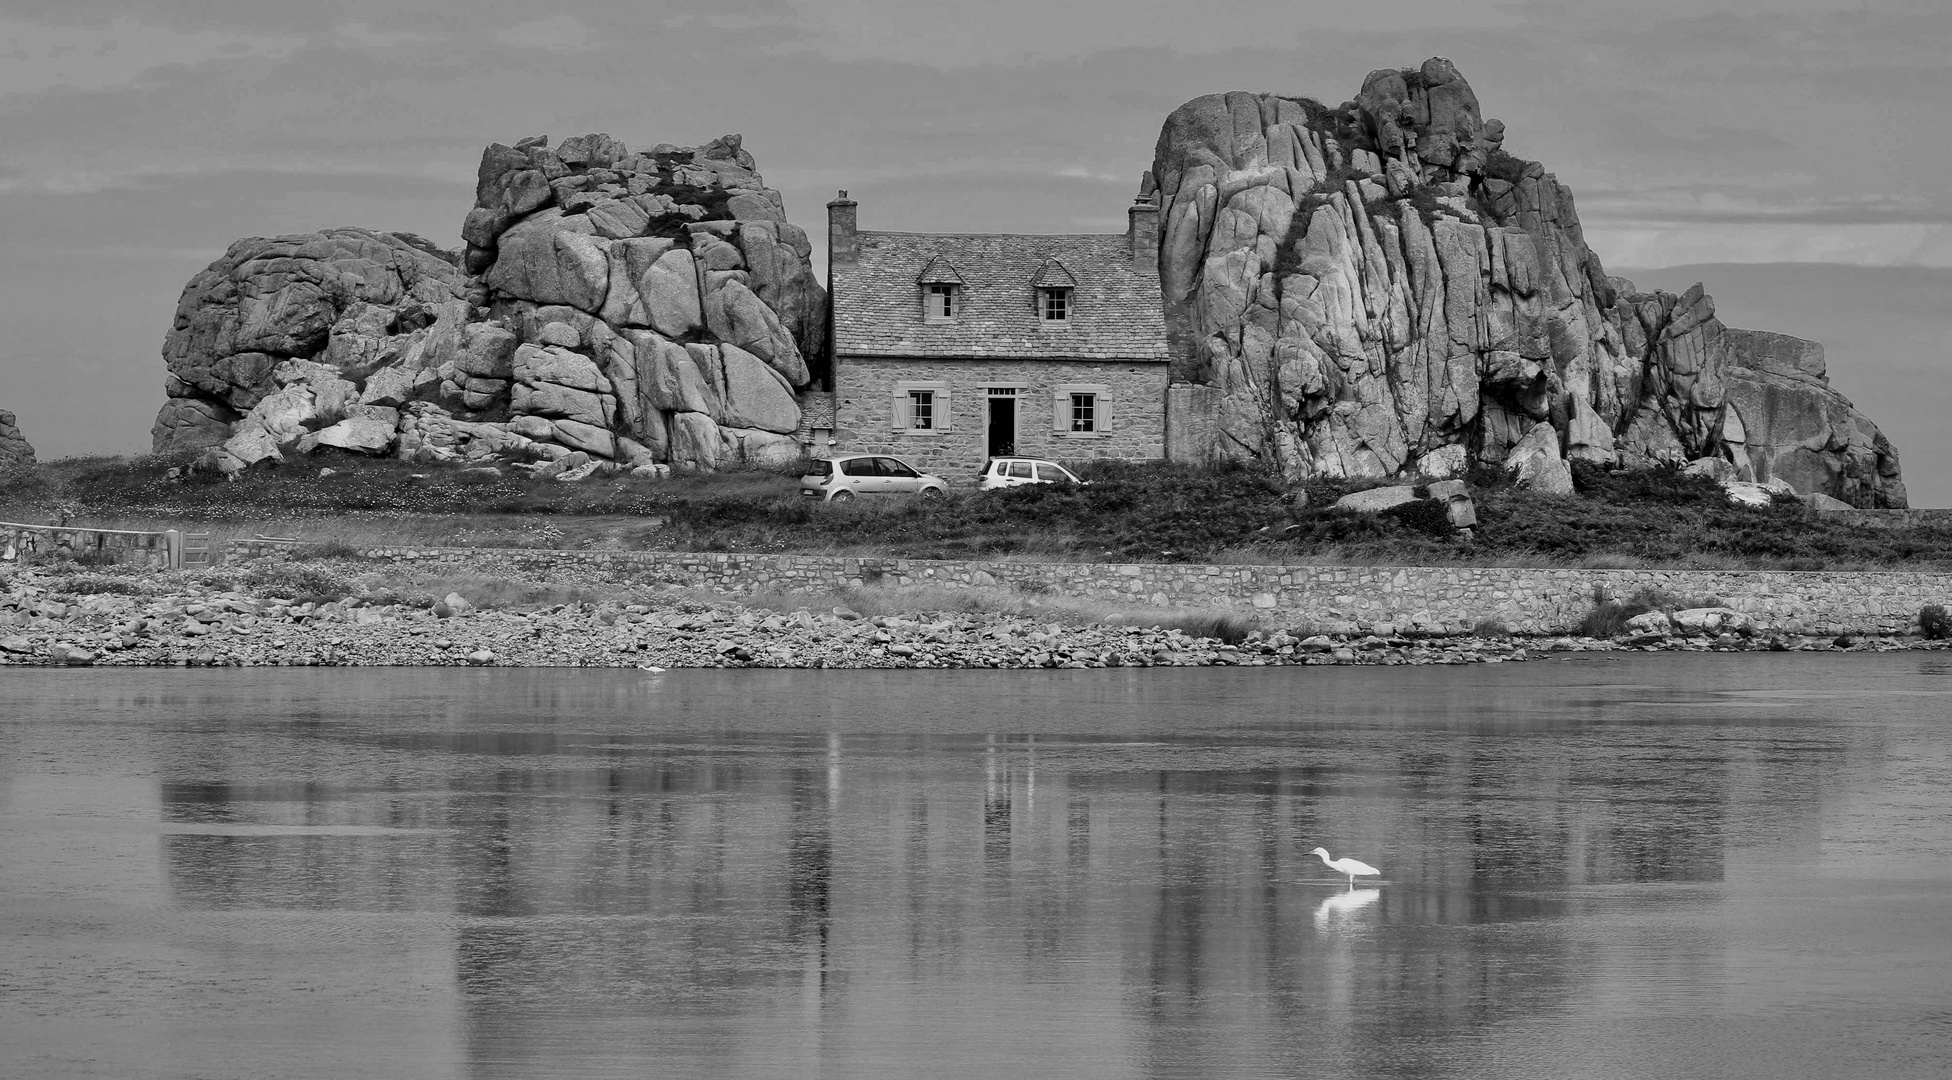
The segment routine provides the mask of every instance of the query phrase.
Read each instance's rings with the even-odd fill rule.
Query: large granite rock
[[[826,334],[824,293],[812,275],[807,235],[786,221],[778,193],[767,188],[736,134],[694,148],[662,144],[638,154],[608,135],[588,135],[551,149],[544,137],[488,147],[481,158],[475,204],[462,225],[467,251],[450,255],[415,237],[353,229],[239,242],[187,286],[165,348],[168,399],[152,432],[157,452],[197,452],[209,466],[227,471],[323,447],[403,455],[588,453],[628,463],[671,462],[710,469],[798,456],[799,392],[819,376]]]
[[[1505,153],[1503,123],[1484,119],[1475,94],[1449,61],[1436,57],[1417,68],[1373,72],[1355,99],[1333,108],[1302,98],[1246,93],[1210,94],[1176,109],[1162,128],[1153,165],[1161,225],[1160,271],[1175,384],[1208,389],[1175,397],[1211,411],[1182,425],[1212,435],[1200,451],[1215,457],[1261,460],[1294,477],[1443,475],[1459,445],[1496,464],[1541,423],[1550,425],[1560,445],[1526,469],[1543,487],[1562,488],[1572,460],[1632,466],[1721,456],[1754,478],[1785,477],[1798,487],[1866,506],[1904,506],[1897,456],[1880,432],[1827,384],[1818,347],[1804,341],[1725,328],[1699,284],[1683,295],[1641,291],[1606,270],[1586,244],[1571,193],[1540,165]]]
[[[382,371],[436,369],[453,350],[469,317],[465,277],[452,258],[418,237],[343,227],[313,234],[241,240],[187,285],[164,346],[167,400],[151,433],[155,452],[209,451],[220,467],[231,468],[274,457],[302,436],[344,420],[344,405],[358,402],[360,387]],[[389,383],[397,392],[438,392],[439,380],[410,376]],[[344,383],[348,391],[326,386],[327,382]]]
[[[35,452],[17,426],[17,419],[14,413],[0,409],[0,473],[24,470],[32,467],[36,462]]]

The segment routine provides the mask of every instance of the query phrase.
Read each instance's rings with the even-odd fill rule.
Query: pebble
[[[1946,647],[1947,642],[1884,638],[1837,639],[1796,635],[1641,636],[1612,641],[1564,637],[1511,639],[1267,633],[1235,643],[1186,635],[1178,630],[1106,624],[1069,625],[1021,615],[939,612],[867,617],[847,607],[787,612],[673,594],[650,604],[570,604],[526,612],[478,610],[455,594],[427,606],[366,604],[352,600],[318,606],[206,587],[187,572],[115,577],[116,592],[101,592],[99,576],[84,588],[74,576],[23,568],[0,584],[0,665],[305,666],[309,665],[707,667],[859,668],[1081,668],[1186,666],[1446,665],[1514,662],[1585,651],[1841,651],[1863,652]]]

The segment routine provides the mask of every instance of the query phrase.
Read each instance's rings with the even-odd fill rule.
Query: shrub
[[[254,591],[303,603],[325,604],[344,599],[355,591],[351,582],[323,568],[304,564],[276,563],[256,565],[243,575],[243,584]]]
[[[1223,612],[1190,614],[1182,616],[1175,615],[1161,621],[1161,625],[1171,628],[1177,628],[1189,636],[1218,639],[1226,644],[1237,645],[1258,629],[1258,624],[1252,617]]]
[[[1487,639],[1502,639],[1511,637],[1509,629],[1502,621],[1494,618],[1485,618],[1477,621],[1473,626],[1472,632],[1475,637]]]
[[[1456,531],[1451,522],[1447,505],[1439,500],[1424,498],[1404,503],[1386,509],[1381,513],[1396,520],[1410,530],[1431,536],[1449,537]]]
[[[1645,609],[1633,610],[1624,604],[1609,600],[1599,600],[1581,621],[1578,631],[1581,636],[1592,638],[1614,638],[1624,633],[1627,620],[1637,615],[1644,613]]]
[[[1677,597],[1664,591],[1643,586],[1622,602],[1608,599],[1597,588],[1594,595],[1595,605],[1582,620],[1579,632],[1584,636],[1598,638],[1616,637],[1625,632],[1625,625],[1628,620],[1651,611],[1659,611],[1670,615],[1675,611],[1693,608],[1725,606],[1720,598],[1712,597],[1692,599]]]
[[[1921,633],[1926,639],[1941,640],[1952,636],[1952,622],[1943,606],[1932,604],[1922,608],[1919,614],[1919,624]]]
[[[82,574],[63,582],[60,587],[63,592],[78,595],[100,594],[143,595],[145,591],[139,582],[129,577],[97,574]]]

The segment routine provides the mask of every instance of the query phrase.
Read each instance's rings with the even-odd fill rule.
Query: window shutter
[[[953,431],[953,414],[951,406],[951,392],[948,386],[944,385],[934,391],[935,413],[936,430],[946,433]]]
[[[1107,391],[1094,391],[1095,430],[1099,434],[1107,434],[1111,429],[1112,418],[1111,413],[1111,394]]]
[[[910,426],[908,390],[900,388],[892,390],[891,403],[891,429],[897,431],[905,430]]]
[[[1055,434],[1061,435],[1069,431],[1070,423],[1070,396],[1068,391],[1061,389],[1053,390],[1053,430]]]

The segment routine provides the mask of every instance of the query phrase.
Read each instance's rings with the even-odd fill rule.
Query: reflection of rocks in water
[[[1642,896],[1719,871],[1726,850],[1819,827],[1821,798],[1859,745],[1810,725],[1650,724],[1579,721],[1641,691],[1584,690],[1578,707],[1505,693],[1454,725],[1353,691],[1310,706],[1337,717],[1401,708],[1406,722],[1236,727],[1134,741],[1127,701],[1094,702],[1111,734],[1068,737],[907,731],[871,702],[846,701],[861,731],[838,741],[812,722],[755,732],[751,716],[786,717],[803,704],[805,681],[715,683],[710,672],[674,689],[593,680],[594,690],[524,671],[445,690],[450,715],[398,724],[378,681],[343,685],[348,706],[381,721],[233,726],[173,755],[161,788],[163,821],[211,829],[283,823],[427,829],[404,836],[167,835],[162,840],[172,903],[198,908],[338,908],[317,921],[346,934],[405,910],[424,912],[430,932],[453,935],[453,972],[470,1056],[534,1075],[593,1052],[565,1035],[567,1014],[605,1024],[604,1055],[668,1055],[679,1036],[646,1020],[708,1010],[729,1055],[742,1037],[771,1054],[787,1044],[779,1009],[839,1026],[898,994],[919,1008],[962,1006],[971,1026],[928,1042],[995,1036],[995,1016],[1123,1016],[1115,1030],[1164,1074],[1209,1072],[1250,1052],[1294,1062],[1322,1039],[1376,1076],[1454,1073],[1441,1055],[1498,1024],[1562,1006],[1596,966],[1629,963],[1567,928],[1592,911],[1594,884],[1647,880]],[[1393,886],[1347,890],[1301,852],[1324,836],[1341,838],[1389,868]],[[1001,724],[1033,713],[1011,683]]]

